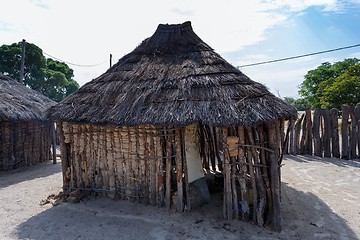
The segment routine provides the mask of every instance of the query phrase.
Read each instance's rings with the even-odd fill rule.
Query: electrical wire
[[[43,55],[44,54],[56,60],[66,63],[66,64],[75,66],[80,67],[93,67],[101,65],[107,62],[107,60],[97,64],[89,65],[76,64],[74,63],[68,62],[53,56],[43,51]]]
[[[326,53],[331,52],[347,49],[351,48],[358,47],[360,46],[360,44],[355,44],[357,45],[353,45],[339,48],[328,50],[317,52],[301,55],[290,57],[273,60],[261,62],[249,64],[238,66],[236,67],[239,68],[253,66],[265,64],[277,62],[289,60],[305,57],[310,56]]]

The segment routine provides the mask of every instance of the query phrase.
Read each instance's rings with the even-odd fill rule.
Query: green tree
[[[319,85],[319,89],[321,89],[322,93],[320,99],[320,103],[322,107],[332,108],[336,108],[340,109],[342,104],[347,104],[353,107],[360,102],[360,63],[358,63],[349,67],[346,71],[336,78],[331,78],[324,82]]]
[[[327,82],[327,84],[331,84],[332,80],[330,79],[335,79],[347,70],[349,67],[359,63],[360,60],[356,58],[350,58],[343,61],[337,62],[333,64],[328,62],[322,63],[320,66],[313,70],[311,70],[305,75],[305,79],[300,86],[299,94],[306,100],[310,103],[312,107],[319,108],[321,107],[320,98],[322,97],[325,85],[323,83],[320,88],[320,83]]]
[[[21,52],[22,42],[14,43],[10,45],[2,45],[0,48],[0,72],[10,76],[16,79],[19,79],[20,74],[21,56]],[[41,68],[46,68],[46,61],[41,49],[34,44],[26,43],[25,48],[25,56],[24,75],[25,81],[33,80],[38,79],[42,75]]]
[[[301,98],[297,99],[295,99],[291,97],[284,97],[284,101],[290,104],[295,107],[298,111],[303,111],[308,107],[310,107],[310,103],[306,100]]]
[[[42,93],[55,101],[60,101],[78,89],[79,85],[73,78],[73,71],[66,63],[54,60],[50,58],[46,59],[43,54],[42,50],[34,44],[26,43],[25,48],[24,84],[33,89]],[[18,80],[20,75],[21,53],[21,48],[22,42],[9,45],[2,45],[0,48],[0,72],[6,75],[8,75]]]

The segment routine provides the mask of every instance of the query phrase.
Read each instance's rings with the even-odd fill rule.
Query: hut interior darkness
[[[19,167],[33,165],[43,161],[47,161],[51,159],[51,154],[50,150],[52,141],[51,129],[55,126],[53,122],[46,119],[44,112],[47,108],[55,104],[52,100],[35,91],[30,89],[7,76],[0,74],[0,144],[0,170],[12,170]]]
[[[262,85],[253,81],[218,55],[193,32],[190,21],[182,24],[168,25],[159,25],[155,33],[103,74],[85,85],[61,102],[48,110],[48,117],[56,121],[60,142],[63,172],[63,188],[72,191],[78,189],[117,198],[176,209],[180,212],[190,209],[198,204],[209,200],[209,193],[204,176],[209,172],[222,174],[224,180],[223,189],[224,195],[223,214],[226,219],[242,219],[279,231],[281,227],[280,198],[280,168],[284,138],[283,129],[285,120],[295,118],[297,114],[296,110],[273,95]]]

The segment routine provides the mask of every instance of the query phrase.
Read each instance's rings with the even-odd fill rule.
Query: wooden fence
[[[360,154],[360,103],[358,103],[354,109],[347,105],[342,105],[341,112],[341,118],[339,118],[339,110],[334,108],[330,110],[326,108],[320,109],[314,109],[313,114],[309,108],[304,112],[297,121],[289,122],[287,127],[290,128],[290,135],[288,141],[288,148],[286,149],[286,153],[294,155],[298,154],[303,155],[312,155],[322,157],[332,157],[346,159],[354,159],[359,158]]]

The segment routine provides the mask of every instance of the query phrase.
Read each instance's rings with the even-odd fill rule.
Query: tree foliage
[[[360,63],[358,63],[352,66],[351,66],[342,74],[335,78],[331,78],[323,82],[319,85],[319,89],[321,89],[320,103],[322,107],[332,108],[336,108],[340,109],[342,104],[347,104],[353,107],[360,102]]]
[[[298,111],[306,111],[304,110],[308,107],[310,107],[310,103],[306,100],[301,98],[297,99],[290,97],[284,97],[284,101],[290,104],[295,107]]]
[[[79,87],[78,83],[73,78],[73,71],[66,63],[57,61],[50,58],[46,59],[43,54],[42,50],[34,44],[26,43],[25,48],[24,80],[24,84],[33,89],[42,93],[55,101],[60,101],[70,94],[76,91]],[[15,79],[19,79],[20,75],[21,51],[22,42],[14,43],[10,45],[2,45],[0,48],[0,72],[4,74],[12,77]]]
[[[333,64],[326,62],[322,63],[320,66],[313,70],[311,70],[305,75],[305,79],[300,86],[299,94],[306,100],[310,103],[312,107],[319,108],[325,105],[320,102],[320,100],[324,93],[326,86],[332,84],[334,79],[335,79],[345,72],[346,72],[348,68],[360,62],[360,60],[355,58],[350,58],[340,62],[336,62]],[[343,102],[340,104],[344,104],[347,102]]]

